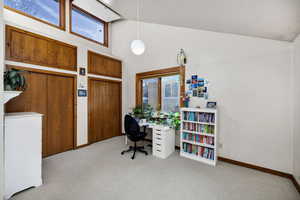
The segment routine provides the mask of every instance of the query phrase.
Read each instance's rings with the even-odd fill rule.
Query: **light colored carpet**
[[[187,159],[180,157],[177,152],[167,159],[163,160],[156,158],[151,155],[146,156],[142,154],[137,154],[135,160],[130,159],[131,153],[121,156],[120,152],[126,148],[123,137],[117,137],[112,139],[97,143],[81,149],[64,153],[48,158],[43,161],[43,175],[44,185],[38,188],[34,188],[23,192],[13,197],[14,200],[136,200],[200,200],[204,199],[215,200],[299,200],[300,196],[290,181],[287,179],[241,167],[221,162],[215,168]],[[148,152],[152,152],[149,147]]]

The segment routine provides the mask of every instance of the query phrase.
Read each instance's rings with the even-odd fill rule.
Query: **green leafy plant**
[[[152,105],[146,104],[144,104],[142,109],[144,117],[143,115],[143,117],[148,120],[150,120],[151,116],[152,117],[154,110],[151,106]]]
[[[23,71],[15,69],[8,69],[4,74],[4,87],[6,91],[12,91],[21,90],[21,91],[25,90],[25,86],[26,84],[25,77],[21,74],[25,71]]]
[[[131,115],[135,116],[133,117],[142,118],[143,116],[143,111],[142,106],[137,106],[133,108],[132,111]]]
[[[136,107],[132,109],[132,113],[131,113],[134,117],[142,119],[143,118],[147,119],[148,121],[152,116],[153,112],[153,108],[150,105],[146,104],[142,106],[136,106]]]
[[[160,125],[167,125],[175,129],[175,130],[179,130],[181,121],[180,120],[180,114],[179,112],[175,112],[165,113],[159,111],[154,113],[154,112],[153,108],[149,105],[146,104],[142,106],[137,106],[132,109],[131,115],[134,117],[141,119],[147,119],[147,120]]]
[[[170,126],[176,130],[179,130],[180,128],[180,122],[181,124],[180,116],[179,112],[172,112],[171,114],[170,112],[168,118],[170,122]]]

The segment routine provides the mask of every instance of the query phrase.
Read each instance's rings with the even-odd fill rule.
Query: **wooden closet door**
[[[43,156],[46,156],[47,154],[46,138],[47,134],[47,76],[46,74],[42,74],[30,72],[25,72],[24,75],[26,79],[26,90],[17,98],[15,98],[10,101],[6,104],[6,112],[35,112],[43,114],[43,134],[42,138],[43,148],[42,147]]]
[[[116,136],[121,136],[121,82],[116,82],[108,81],[104,80],[90,79],[89,82],[89,142],[91,143],[96,142]]]
[[[43,114],[43,124],[42,149],[43,157],[49,156],[58,153],[73,149],[74,145],[74,92],[74,78],[70,77],[51,75],[45,73],[27,72],[24,75],[26,79],[26,90],[19,96],[10,101],[6,105],[6,112],[35,112]]]
[[[52,75],[48,75],[47,81],[48,85],[47,95],[48,97],[48,109],[47,107],[48,115],[47,138],[46,144],[48,155],[52,155],[58,153],[73,149],[74,145],[74,90],[74,79],[69,77],[65,77]]]

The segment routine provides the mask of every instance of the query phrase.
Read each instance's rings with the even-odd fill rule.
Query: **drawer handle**
[[[161,136],[161,134],[159,133],[157,133],[155,134]]]
[[[161,144],[157,144],[156,142],[156,145],[161,146]]]
[[[161,132],[161,130],[157,129],[154,130]]]
[[[155,139],[161,140],[161,138],[157,138]]]
[[[162,151],[157,149],[156,151],[160,152]]]

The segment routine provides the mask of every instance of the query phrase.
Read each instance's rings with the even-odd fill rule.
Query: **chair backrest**
[[[139,135],[140,131],[140,127],[138,123],[132,116],[128,115],[125,116],[124,124],[125,128],[125,132],[127,135],[134,136]]]

